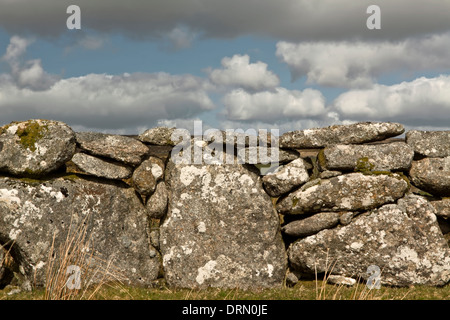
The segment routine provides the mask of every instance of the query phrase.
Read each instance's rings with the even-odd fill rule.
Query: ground
[[[174,289],[170,289],[161,284],[153,288],[136,288],[124,286],[117,283],[111,284],[105,284],[94,293],[95,288],[82,292],[77,296],[72,296],[73,299],[112,300],[450,300],[450,283],[443,287],[415,286],[408,288],[396,288],[383,286],[379,289],[369,290],[364,283],[359,283],[353,287],[349,287],[326,284],[322,279],[314,280],[301,280],[292,288],[285,287],[278,289],[268,289],[257,291],[247,291],[236,289],[225,290],[214,288],[210,288],[206,290]],[[0,300],[43,300],[45,293],[43,289],[9,295],[7,293],[15,288],[8,288],[0,292]]]

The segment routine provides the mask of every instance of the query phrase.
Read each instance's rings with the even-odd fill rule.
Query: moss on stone
[[[354,170],[356,172],[367,173],[374,172],[371,170],[373,170],[375,166],[374,164],[370,162],[368,157],[362,157],[357,160],[356,166]]]
[[[72,181],[72,182],[76,180],[82,180],[82,178],[75,174],[66,174],[60,177],[64,180]]]
[[[295,197],[293,197],[292,202],[292,207],[294,208],[298,203],[299,199]]]
[[[322,169],[326,168],[326,158],[324,153],[324,149],[321,149],[318,154],[317,157],[318,162],[320,166]]]
[[[25,124],[25,126],[19,127],[16,132],[20,140],[21,145],[26,149],[28,149],[33,152],[36,150],[36,143],[43,137],[45,132],[49,130],[47,125],[41,125],[36,121],[32,120]]]
[[[17,179],[24,183],[26,183],[28,185],[37,185],[41,184],[46,181],[49,181],[46,179],[41,179],[29,177],[18,177]]]
[[[38,177],[43,173],[40,171],[34,171],[29,168],[26,168],[24,171],[24,175],[28,177]]]
[[[398,174],[402,180],[403,179],[406,182],[408,186],[408,190],[410,190],[411,186],[411,183],[407,175],[406,175],[402,172],[397,172],[397,176]]]

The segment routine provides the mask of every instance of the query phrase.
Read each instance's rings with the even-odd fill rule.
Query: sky
[[[407,130],[450,130],[450,0],[357,0],[130,0],[126,1],[112,0],[0,0],[0,125],[37,118],[64,121],[76,131],[94,131],[124,134],[138,134],[149,128],[163,126],[193,129],[193,122],[201,120],[204,129],[276,129],[281,132],[365,121],[385,121],[402,123]],[[72,11],[66,12],[70,4],[80,7],[80,29],[68,29],[67,24],[74,17]],[[369,28],[367,22],[376,18],[380,28]],[[374,4],[380,9],[379,16],[367,9]]]

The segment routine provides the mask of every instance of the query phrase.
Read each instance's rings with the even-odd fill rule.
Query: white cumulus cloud
[[[234,55],[232,58],[226,57],[222,59],[221,63],[223,67],[222,69],[218,69],[210,70],[209,73],[210,80],[217,85],[229,87],[241,87],[247,90],[251,90],[256,91],[274,88],[279,85],[280,80],[277,75],[267,69],[267,64],[260,61],[254,63],[250,63],[250,57],[247,55]]]
[[[442,75],[435,78],[428,78],[422,77],[410,82],[404,82],[389,86],[377,84],[370,89],[360,90],[351,90],[342,94],[334,100],[332,107],[339,113],[342,118],[360,121],[374,120],[383,121],[395,121],[406,124],[420,126],[432,125],[437,127],[440,126],[447,126],[450,121],[450,76],[446,75]]]
[[[323,116],[326,112],[325,99],[321,92],[313,89],[306,89],[302,91],[294,90],[290,90],[279,87],[272,91],[265,91],[253,93],[249,93],[241,89],[234,90],[224,96],[223,101],[225,108],[227,118],[231,120],[245,120],[274,121],[282,119],[317,117]]]
[[[7,119],[16,120],[23,118],[43,118],[58,119],[71,124],[89,127],[118,129],[152,125],[161,119],[166,119],[190,117],[207,110],[212,110],[215,106],[204,89],[203,80],[190,75],[172,75],[165,73],[155,74],[128,74],[116,76],[100,74],[91,74],[84,76],[58,80],[50,89],[38,91],[21,88],[8,81],[0,81],[0,110],[3,122]]]
[[[118,75],[98,74],[89,74],[84,76],[61,79],[54,75],[47,73],[43,68],[39,59],[24,61],[23,57],[32,41],[13,35],[4,55],[0,58],[10,66],[10,73],[0,74],[0,108],[1,120],[3,124],[11,121],[38,118],[60,120],[77,127],[119,130],[132,130],[137,127],[148,127],[154,125],[162,119],[178,119],[194,117],[202,112],[214,109],[214,104],[208,96],[208,91],[211,85],[207,80],[191,75],[172,75],[164,72],[156,73],[138,73]]]
[[[17,36],[12,36],[6,51],[1,60],[7,63],[11,70],[9,77],[15,84],[21,88],[28,88],[34,90],[44,90],[49,88],[57,81],[58,77],[54,75],[51,75],[44,71],[42,64],[40,59],[36,59],[27,61],[22,61],[27,48],[33,41],[28,39]]]

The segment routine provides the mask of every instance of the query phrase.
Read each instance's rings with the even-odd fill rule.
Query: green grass
[[[319,299],[324,300],[450,300],[450,284],[443,287],[415,286],[408,288],[399,288],[383,286],[379,289],[368,290],[364,283],[349,287],[325,284],[321,281],[304,281],[299,282],[295,287],[289,288],[269,289],[253,291],[248,291],[237,289],[223,289],[211,288],[203,290],[175,289],[170,289],[162,285],[157,288],[140,288],[111,284],[106,284],[93,295],[93,300],[315,300]],[[39,300],[44,299],[44,289],[40,289],[29,292],[22,292],[12,295],[7,294],[11,289],[0,290],[0,300]]]

